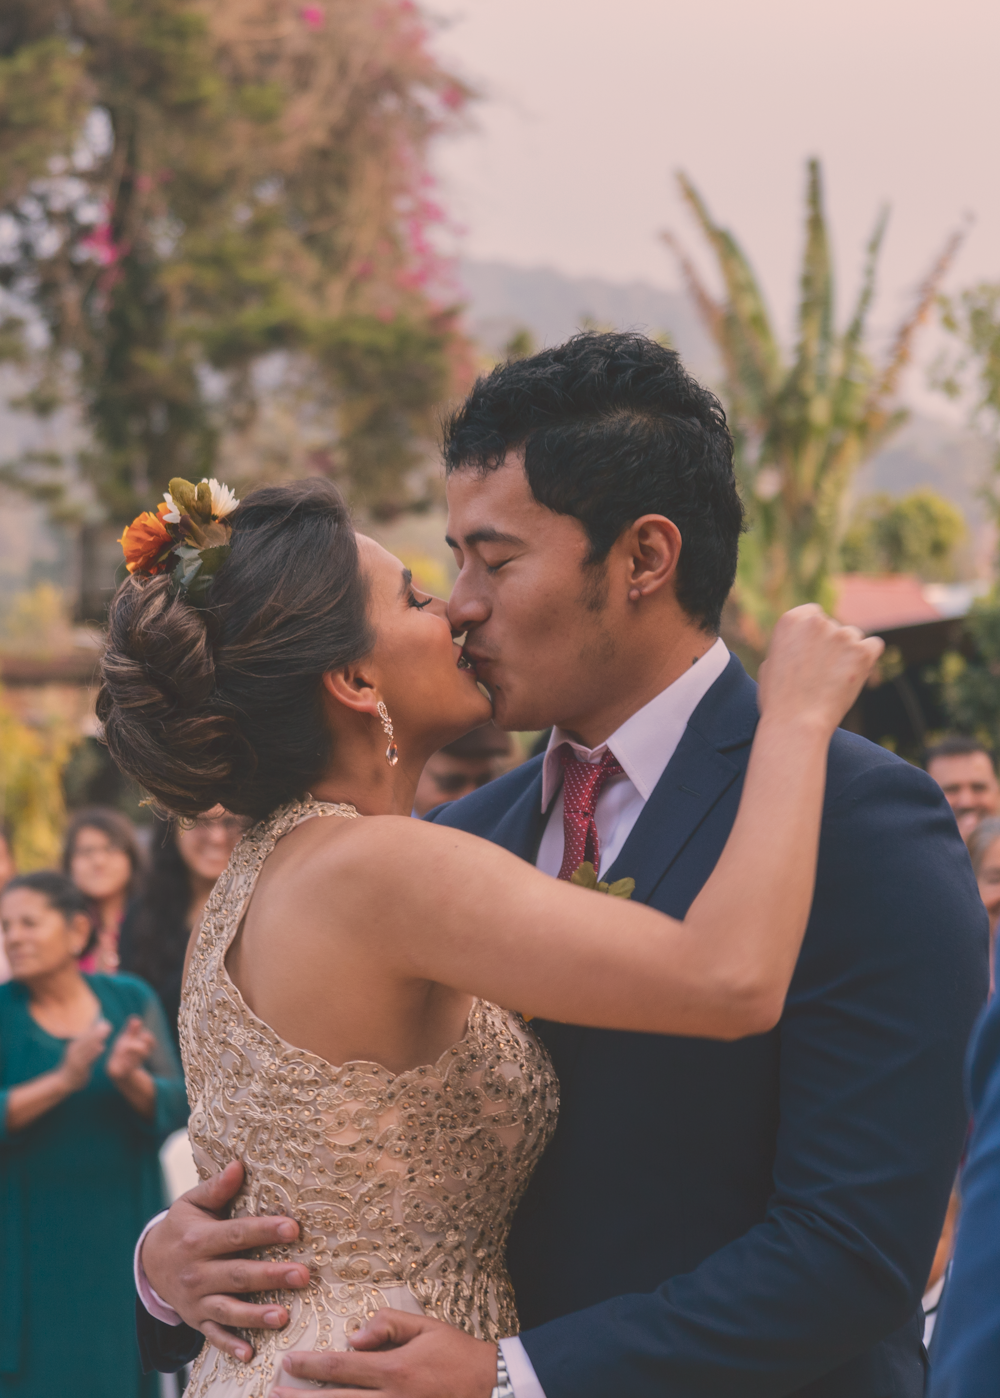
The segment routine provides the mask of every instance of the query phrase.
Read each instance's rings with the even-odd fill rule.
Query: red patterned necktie
[[[624,770],[611,752],[606,750],[598,763],[587,763],[575,757],[569,745],[565,743],[559,753],[564,775],[563,792],[564,854],[558,877],[568,881],[584,861],[589,861],[593,866],[596,874],[599,870],[599,840],[594,818],[598,798],[607,781]]]

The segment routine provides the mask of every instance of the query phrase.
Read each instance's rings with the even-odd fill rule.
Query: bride
[[[190,946],[180,1019],[195,1160],[204,1179],[239,1159],[246,1173],[235,1214],[287,1213],[299,1222],[299,1239],[266,1255],[309,1266],[309,1288],[272,1294],[291,1314],[286,1329],[234,1334],[211,1322],[187,1392],[193,1398],[264,1398],[280,1381],[283,1350],[342,1348],[383,1307],[433,1316],[493,1342],[517,1331],[517,1315],[503,1260],[509,1220],[556,1122],[557,1083],[530,1016],[609,1028],[730,1039],[766,1031],[777,1023],[805,928],[812,895],[828,742],[882,647],[805,606],[780,620],[760,688],[761,714],[737,819],[717,868],[681,922],[626,899],[548,877],[492,843],[409,818],[416,780],[431,753],[490,718],[491,707],[454,642],[443,603],[417,592],[400,561],[353,530],[337,490],[320,480],[256,490],[239,508],[224,487],[173,481],[167,501],[122,536],[131,575],[113,598],[98,709],[112,756],[165,810],[191,818],[217,805],[257,821],[235,850]]]

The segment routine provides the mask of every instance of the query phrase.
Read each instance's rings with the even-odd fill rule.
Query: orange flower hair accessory
[[[195,604],[201,601],[214,576],[230,551],[231,524],[228,518],[240,503],[231,489],[214,479],[204,479],[196,486],[181,478],[173,478],[155,514],[144,511],[125,529],[120,540],[128,571],[146,576],[169,573],[176,591]]]
[[[128,573],[140,572],[147,575],[153,575],[165,571],[167,557],[175,542],[161,517],[169,510],[166,504],[160,504],[156,514],[147,511],[142,513],[127,527],[118,541],[122,547]]]

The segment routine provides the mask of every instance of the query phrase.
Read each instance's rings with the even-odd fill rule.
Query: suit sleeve
[[[933,1340],[931,1398],[977,1398],[1000,1391],[1000,997],[996,997],[983,1023],[972,1057],[972,1102],[975,1127],[967,1161],[962,1174],[962,1210],[952,1268],[946,1283],[941,1310]]]
[[[987,990],[987,923],[964,847],[939,789],[922,773],[899,762],[880,763],[850,780],[828,803],[810,928],[780,1025],[779,1125],[771,1195],[765,1216],[751,1231],[649,1294],[624,1295],[526,1332],[521,1337],[547,1398],[602,1398],[611,1392],[634,1398],[782,1398],[839,1367],[915,1320],[967,1129],[961,1076],[965,1045]],[[920,1364],[916,1340],[906,1350]]]
[[[185,1325],[171,1326],[149,1315],[136,1296],[136,1331],[142,1369],[145,1374],[156,1370],[163,1373],[175,1373],[196,1359],[204,1343],[204,1337],[200,1332]]]

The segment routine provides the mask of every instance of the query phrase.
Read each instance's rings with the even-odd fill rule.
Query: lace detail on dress
[[[233,1215],[288,1213],[301,1224],[296,1244],[262,1250],[256,1255],[308,1264],[312,1278],[308,1290],[268,1293],[266,1297],[288,1307],[292,1318],[284,1332],[247,1332],[256,1354],[248,1365],[229,1359],[206,1343],[186,1391],[188,1398],[263,1398],[282,1377],[279,1356],[288,1349],[347,1348],[347,1338],[377,1310],[388,1305],[431,1315],[491,1341],[517,1332],[517,1315],[503,1256],[512,1213],[555,1126],[558,1086],[546,1053],[519,1016],[482,1001],[474,1002],[464,1037],[432,1064],[395,1074],[375,1063],[354,1062],[338,1067],[286,1043],[248,1009],[223,964],[265,859],[283,835],[312,815],[359,818],[355,808],[308,801],[284,807],[250,831],[239,844],[207,904],[185,983],[180,1016],[181,1044],[191,1106],[189,1130],[198,1173],[206,1179],[237,1157],[245,1166],[248,1181],[234,1203]]]

